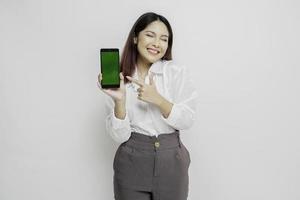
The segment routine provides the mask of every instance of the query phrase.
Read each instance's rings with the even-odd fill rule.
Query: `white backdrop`
[[[0,200],[7,200],[82,200],[113,199],[112,166],[113,156],[118,145],[110,137],[105,131],[103,94],[96,86],[97,76],[100,70],[99,63],[99,49],[103,47],[117,47],[122,49],[130,29],[137,18],[146,11],[153,11],[163,15],[170,21],[174,31],[174,60],[189,67],[200,95],[197,122],[191,129],[182,132],[182,139],[191,153],[189,200],[300,200],[300,148],[299,144],[300,94],[299,66],[300,26],[300,2],[295,0],[251,0],[167,1],[148,1],[58,0],[47,1],[43,0],[0,0]]]

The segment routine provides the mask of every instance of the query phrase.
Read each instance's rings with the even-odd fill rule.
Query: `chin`
[[[148,57],[146,58],[148,62],[153,63],[161,59],[163,57]]]

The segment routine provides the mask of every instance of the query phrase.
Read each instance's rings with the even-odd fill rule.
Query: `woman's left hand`
[[[139,80],[133,78],[129,76],[126,76],[128,80],[140,86],[137,91],[138,91],[138,96],[137,98],[143,101],[157,105],[159,105],[161,101],[161,97],[162,97],[157,91],[155,83],[153,79],[153,73],[150,73],[149,78],[149,85]]]

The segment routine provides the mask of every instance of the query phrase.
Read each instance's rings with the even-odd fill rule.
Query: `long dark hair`
[[[128,37],[123,50],[121,58],[121,64],[120,62],[122,72],[124,77],[124,82],[125,84],[129,82],[129,81],[126,77],[126,76],[130,76],[134,73],[135,67],[137,60],[138,51],[137,50],[137,45],[134,44],[134,37],[137,37],[139,33],[140,32],[145,29],[148,25],[154,21],[158,20],[162,22],[166,25],[167,28],[169,33],[168,46],[167,50],[165,54],[162,58],[162,60],[171,60],[172,58],[172,54],[173,34],[172,29],[167,19],[164,17],[155,13],[151,12],[147,12],[140,16],[134,24],[132,28],[129,33]]]

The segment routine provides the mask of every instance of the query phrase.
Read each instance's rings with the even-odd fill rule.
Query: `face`
[[[137,43],[138,54],[139,52],[138,58],[139,60],[144,62],[147,64],[153,63],[162,58],[165,54],[167,50],[168,46],[168,40],[169,34],[168,30],[166,26],[163,22],[157,21],[153,21],[155,22],[150,23],[146,28],[139,33],[137,38],[134,38],[134,41],[136,45]]]

